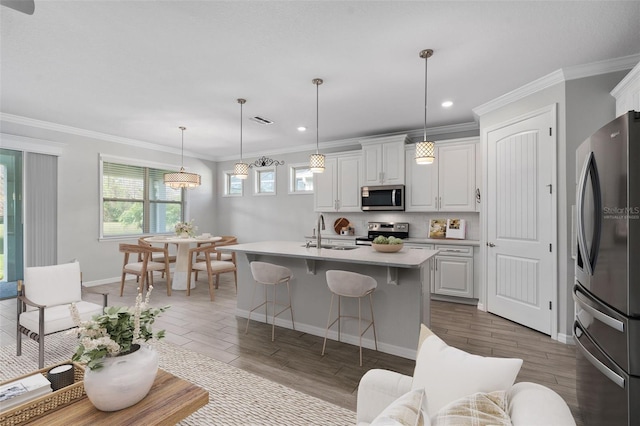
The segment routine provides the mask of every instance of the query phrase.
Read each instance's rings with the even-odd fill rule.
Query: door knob
[[[495,244],[493,243],[487,243],[486,245],[490,247],[495,247]]]

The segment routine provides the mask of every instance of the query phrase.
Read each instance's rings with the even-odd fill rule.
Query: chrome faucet
[[[316,246],[318,249],[321,248],[321,229],[325,231],[325,223],[324,218],[322,214],[320,214],[318,218],[317,227],[317,233],[316,238],[317,244]]]

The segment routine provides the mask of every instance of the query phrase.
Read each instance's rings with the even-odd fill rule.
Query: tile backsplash
[[[387,212],[345,212],[343,213],[325,213],[324,216],[327,230],[323,232],[328,236],[335,234],[333,227],[334,222],[339,218],[343,217],[348,219],[355,226],[355,236],[367,235],[366,223],[371,221],[392,222],[408,222],[410,225],[409,237],[414,238],[428,238],[429,223],[431,219],[462,219],[466,221],[466,239],[475,240],[480,240],[480,232],[479,213],[472,212],[460,213],[445,212],[441,213]],[[312,230],[317,225],[314,220],[308,235],[311,235]]]

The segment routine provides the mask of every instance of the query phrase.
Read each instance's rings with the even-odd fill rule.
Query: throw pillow
[[[427,400],[427,412],[436,413],[447,404],[465,396],[478,392],[490,392],[509,389],[513,384],[522,364],[522,359],[485,357],[471,354],[449,346],[435,334],[427,337],[420,348],[417,356],[412,385],[412,389],[425,389]]]
[[[369,426],[430,426],[430,419],[426,411],[426,399],[424,389],[415,389],[403,395],[397,399],[380,413]]]
[[[461,426],[465,425],[474,426],[511,426],[512,424],[509,416],[507,412],[507,405],[504,391],[495,391],[497,392],[485,393],[479,392],[459,399],[443,407],[436,415],[432,424],[435,426]]]

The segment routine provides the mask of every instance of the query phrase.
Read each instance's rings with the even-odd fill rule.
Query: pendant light
[[[310,155],[310,171],[313,173],[323,173],[325,168],[325,156],[319,153],[319,100],[319,87],[323,82],[323,80],[319,78],[316,78],[311,81],[316,87],[316,153]]]
[[[425,59],[425,96],[424,119],[424,134],[423,141],[416,143],[415,160],[417,164],[432,164],[435,159],[435,142],[427,140],[427,66],[428,58],[433,55],[433,49],[425,49],[420,52],[419,56]]]
[[[240,98],[236,100],[240,105],[240,161],[234,165],[234,170],[233,175],[240,179],[247,179],[249,169],[249,165],[243,162],[242,155],[242,138],[243,134],[242,132],[243,128],[242,123],[243,109],[243,105],[247,100]]]
[[[184,131],[187,129],[183,126],[178,127],[182,133],[181,162],[181,170],[177,173],[164,173],[164,183],[174,189],[189,188],[187,189],[198,187],[201,183],[201,179],[200,175],[184,171],[183,163],[184,151]]]

